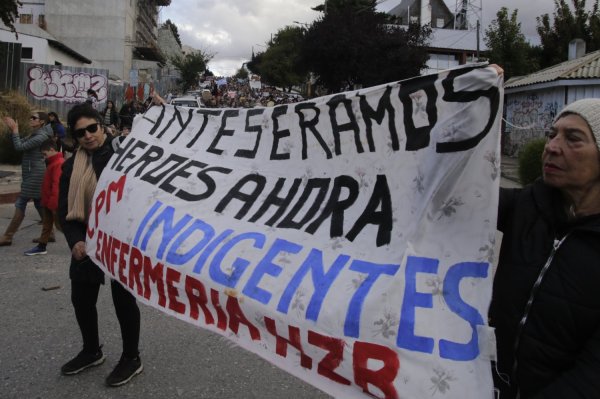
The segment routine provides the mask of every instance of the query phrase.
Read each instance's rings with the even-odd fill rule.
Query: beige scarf
[[[97,183],[96,175],[92,165],[92,157],[81,147],[75,155],[73,170],[70,180],[68,195],[68,210],[66,218],[67,221],[80,221],[86,223],[89,213],[93,196]]]

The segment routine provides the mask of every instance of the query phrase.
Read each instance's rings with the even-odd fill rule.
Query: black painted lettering
[[[344,94],[340,94],[332,97],[327,103],[329,107],[329,115],[332,128],[332,132],[334,137],[335,151],[335,155],[341,155],[341,146],[340,133],[346,131],[350,131],[354,132],[354,137],[357,153],[363,153],[364,151],[360,138],[360,130],[356,118],[352,109],[352,100],[347,98]],[[344,109],[349,120],[349,122],[343,124],[339,124],[337,118],[337,110],[339,105],[343,105]]]
[[[291,158],[289,153],[278,153],[277,151],[279,144],[279,142],[282,138],[290,136],[290,131],[287,129],[279,130],[279,116],[287,114],[288,105],[284,105],[282,106],[278,106],[274,108],[271,116],[273,124],[273,140],[270,157],[271,160],[282,160]]]
[[[239,220],[243,218],[255,202],[262,191],[266,183],[266,178],[258,174],[254,173],[244,177],[239,181],[236,184],[220,202],[215,209],[215,212],[222,213],[228,205],[234,198],[244,203],[242,207],[234,217]],[[255,186],[249,194],[243,192],[242,189],[248,184]]]
[[[393,225],[393,220],[391,200],[391,196],[385,175],[377,175],[376,183],[371,197],[365,209],[346,236],[348,240],[353,241],[367,224],[371,224],[378,225],[378,231],[376,241],[378,247],[389,244],[391,239],[391,233]],[[376,210],[381,206],[381,210]]]
[[[227,119],[233,117],[239,116],[239,110],[235,109],[229,109],[224,111],[223,116],[222,114],[221,124],[218,132],[210,146],[208,147],[207,151],[220,156],[223,152],[223,150],[216,147],[223,136],[233,136],[235,130],[226,129]]]
[[[245,127],[244,131],[249,133],[256,132],[256,141],[253,150],[239,149],[235,154],[236,157],[240,157],[252,159],[256,157],[260,142],[262,133],[262,125],[250,125],[250,117],[263,114],[264,112],[264,108],[260,108],[256,109],[251,109],[247,111],[246,116],[245,123]]]
[[[327,159],[331,159],[332,155],[331,151],[322,137],[315,127],[319,121],[320,110],[311,102],[303,102],[305,103],[300,103],[295,107],[295,111],[299,116],[299,126],[301,130],[302,140],[302,159],[308,159],[307,150],[308,146],[307,141],[307,130],[310,130],[325,152]],[[314,111],[315,115],[313,119],[307,121],[305,111],[309,110]]]
[[[271,227],[284,214],[297,192],[302,181],[300,178],[296,178],[293,183],[287,194],[283,197],[278,196],[285,183],[286,179],[282,177],[280,177],[258,211],[248,220],[253,223],[262,217],[270,207],[276,207],[277,209],[273,215],[265,224]]]
[[[344,216],[344,211],[354,204],[359,194],[359,185],[357,181],[351,177],[346,175],[342,175],[335,178],[331,194],[327,203],[320,216],[307,227],[306,232],[313,234],[317,231],[320,226],[327,218],[331,217],[330,233],[330,237],[338,237],[343,236]],[[343,189],[347,189],[347,194],[345,199],[339,200]]]

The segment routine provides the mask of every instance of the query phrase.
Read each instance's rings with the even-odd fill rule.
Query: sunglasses
[[[34,121],[32,120],[37,120],[40,118],[36,116],[30,116],[30,120]]]
[[[99,127],[99,123],[93,123],[84,128],[76,129],[73,133],[76,138],[81,138],[85,136],[86,132],[86,131],[90,133],[95,133],[97,132]]]

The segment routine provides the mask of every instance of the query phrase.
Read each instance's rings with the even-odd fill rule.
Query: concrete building
[[[92,60],[92,67],[106,69],[116,78],[129,80],[130,71],[136,70],[140,80],[146,76],[157,76],[164,59],[158,47],[158,28],[157,24],[159,7],[169,5],[171,0],[105,0],[100,2],[89,0],[35,0],[31,1],[23,1],[19,11],[19,23],[37,23],[58,40],[79,53],[84,54]]]
[[[173,93],[177,91],[178,82],[180,78],[180,74],[178,70],[176,70],[171,60],[178,57],[183,57],[184,53],[180,44],[177,40],[174,33],[170,27],[164,24],[158,28],[158,45],[165,58],[165,63],[161,71],[161,90],[164,95],[170,92]]]
[[[466,20],[466,14],[459,14],[455,17],[443,0],[402,0],[398,5],[390,10],[388,14],[395,16],[400,25],[407,25],[411,23],[417,23],[421,25],[430,25],[432,29],[431,41],[428,47],[429,58],[424,74],[431,73],[436,73],[443,70],[470,63],[478,62],[478,52],[487,50],[487,48],[478,37],[477,29],[467,29],[469,26]]]

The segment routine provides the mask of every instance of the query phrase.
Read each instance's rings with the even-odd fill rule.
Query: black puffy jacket
[[[496,328],[498,355],[498,370],[511,379],[511,387],[503,386],[501,398],[514,398],[519,390],[521,398],[560,398],[565,399],[600,398],[600,214],[568,221],[560,192],[537,181],[533,185],[514,190],[501,189],[497,228],[504,233],[490,311],[490,324]],[[555,242],[567,236],[556,251],[531,305],[528,317],[522,329],[518,327],[538,276],[552,253]],[[516,339],[520,342],[515,350]]]

